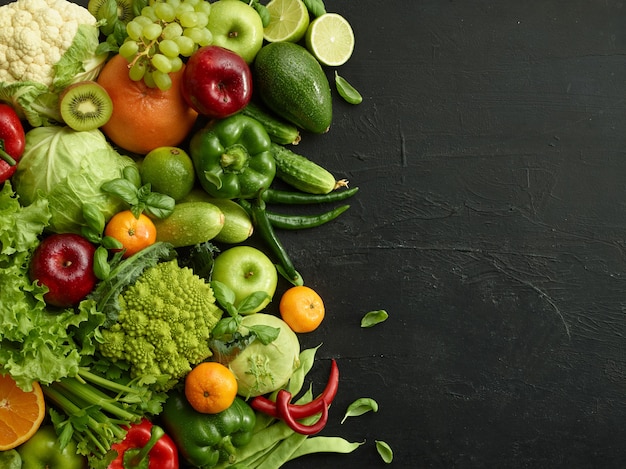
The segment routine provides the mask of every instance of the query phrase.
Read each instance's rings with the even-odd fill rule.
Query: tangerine
[[[39,428],[44,418],[45,412],[45,405],[43,392],[39,383],[33,381],[32,391],[23,391],[9,374],[0,375],[0,451],[6,451],[18,446],[32,437]]]
[[[105,228],[104,235],[112,237],[120,242],[124,251],[123,257],[127,258],[156,242],[156,228],[152,220],[142,213],[137,218],[129,209],[116,214],[110,219]]]
[[[117,54],[106,63],[96,81],[106,89],[113,103],[113,110],[110,120],[100,128],[113,143],[128,151],[144,155],[156,148],[164,146],[177,146],[185,139],[194,126],[198,113],[188,106],[181,93],[181,84],[184,68],[170,74],[172,85],[167,91],[148,87],[143,80],[134,81],[129,78],[129,62],[122,56]]]
[[[238,384],[234,374],[228,367],[217,362],[202,362],[194,367],[187,375],[185,381],[185,395],[187,400],[196,411],[203,413],[213,414],[221,412],[229,408],[235,400],[238,389]]]
[[[295,333],[304,333],[313,331],[320,325],[324,318],[325,314],[325,309],[323,301],[318,293],[309,287],[303,285],[299,286],[294,286],[285,291],[282,296],[279,305],[279,311],[282,318]]]

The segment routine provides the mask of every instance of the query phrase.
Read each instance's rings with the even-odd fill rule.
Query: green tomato
[[[278,279],[276,268],[270,259],[262,251],[250,246],[235,246],[224,251],[217,256],[214,262],[213,271],[211,279],[222,283],[231,289],[235,295],[234,305],[238,307],[241,301],[256,292],[266,292],[269,298],[264,301],[255,309],[246,313],[250,314],[257,312],[264,308],[271,300],[277,287]]]
[[[56,432],[52,426],[42,426],[32,437],[17,449],[22,459],[22,469],[44,469],[51,468],[74,469],[83,469],[87,467],[87,461],[85,457],[77,454],[76,442],[72,441],[62,450],[59,449]]]

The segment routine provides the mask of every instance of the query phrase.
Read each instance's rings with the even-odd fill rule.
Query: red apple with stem
[[[181,86],[182,95],[189,105],[200,114],[213,118],[225,118],[243,109],[250,101],[252,94],[252,76],[250,68],[243,58],[234,52],[219,46],[203,46],[193,53],[186,65]]]
[[[30,278],[47,287],[49,291],[43,296],[47,304],[59,307],[70,307],[76,305],[93,290],[97,282],[97,278],[94,273],[93,264],[95,246],[82,236],[70,233],[48,235],[33,252],[29,268]]]

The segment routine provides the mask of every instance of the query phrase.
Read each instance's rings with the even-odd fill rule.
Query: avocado
[[[255,59],[253,66],[255,89],[263,102],[278,115],[304,130],[320,134],[328,131],[332,121],[332,100],[329,82],[322,67],[312,54],[303,47],[297,44],[288,42],[274,42],[266,45],[260,50]]]

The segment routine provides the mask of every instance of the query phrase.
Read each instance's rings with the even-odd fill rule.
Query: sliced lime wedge
[[[322,64],[328,66],[339,66],[347,62],[353,52],[355,43],[354,34],[351,26],[345,18],[336,13],[326,13],[311,22],[306,33],[305,40],[307,48],[317,59]]]
[[[305,34],[310,22],[308,10],[302,0],[271,0],[266,6],[270,16],[270,20],[268,24],[264,29],[264,39],[269,42],[298,42]]]

